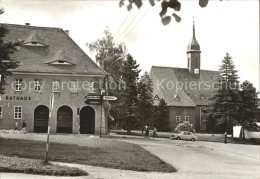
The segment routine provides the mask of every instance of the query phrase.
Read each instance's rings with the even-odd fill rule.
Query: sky
[[[183,19],[178,24],[173,18],[169,25],[165,26],[161,23],[161,19],[159,15],[160,9],[160,3],[156,1],[156,5],[152,8],[148,1],[145,0],[141,10],[134,7],[131,11],[127,11],[126,6],[119,8],[119,0],[104,0],[100,1],[96,0],[75,0],[71,1],[67,0],[0,0],[0,7],[5,8],[5,12],[0,18],[0,23],[21,24],[29,23],[33,26],[58,27],[68,31],[71,37],[95,62],[95,54],[89,52],[86,43],[90,43],[104,36],[103,31],[108,27],[113,35],[117,44],[123,42],[126,44],[128,51],[140,65],[142,72],[146,71],[150,71],[152,65],[157,66],[163,66],[187,68],[187,47],[192,37],[192,25],[195,20],[196,38],[200,45],[201,51],[201,69],[210,70],[218,70],[222,60],[227,52],[230,54],[236,67],[241,82],[247,80],[253,83],[259,92],[259,2],[258,0],[211,0],[206,8],[201,8],[198,3],[198,0],[192,0],[181,1],[182,5],[180,12],[175,12]],[[171,10],[166,13],[170,15],[175,11]]]

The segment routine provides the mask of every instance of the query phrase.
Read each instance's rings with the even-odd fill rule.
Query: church
[[[200,56],[201,52],[200,46],[195,36],[195,27],[193,23],[193,31],[192,38],[187,48],[187,68],[166,67],[156,66],[152,66],[150,73],[150,77],[153,83],[153,92],[155,103],[158,106],[159,100],[163,98],[166,102],[168,107],[168,130],[173,131],[180,122],[187,121],[194,125],[196,132],[202,132],[206,130],[206,126],[203,117],[203,110],[205,110],[210,103],[210,99],[213,95],[213,85],[216,78],[218,74],[218,71],[214,71],[206,70],[201,69],[201,60]]]
[[[0,129],[14,129],[14,124],[18,121],[18,128],[20,129],[24,120],[27,125],[27,132],[47,132],[49,113],[51,110],[50,125],[50,133],[57,133],[92,134],[103,134],[107,132],[105,121],[104,113],[100,105],[87,105],[85,97],[90,94],[98,94],[103,87],[101,85],[106,73],[95,64],[88,56],[70,37],[68,31],[58,28],[31,26],[28,22],[24,25],[4,24],[9,29],[9,33],[4,40],[9,41],[22,41],[23,43],[17,52],[12,55],[13,59],[19,62],[19,66],[14,69],[10,69],[12,75],[5,80],[9,83],[5,86],[5,94],[0,96]],[[49,103],[51,98],[54,103]]]

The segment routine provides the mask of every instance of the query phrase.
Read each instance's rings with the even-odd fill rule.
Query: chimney
[[[68,36],[69,34],[69,30],[65,30],[65,32]]]
[[[30,23],[25,23],[26,26],[30,26]]]

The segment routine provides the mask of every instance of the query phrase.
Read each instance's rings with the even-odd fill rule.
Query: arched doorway
[[[68,106],[62,106],[58,109],[57,114],[57,131],[55,132],[60,133],[72,133],[72,125],[73,117],[73,113],[72,109]]]
[[[92,107],[88,106],[83,107],[80,111],[80,133],[83,134],[94,134],[95,130],[95,111]]]
[[[49,108],[47,106],[43,105],[40,105],[36,107],[34,111],[34,132],[39,133],[47,133],[48,127]]]

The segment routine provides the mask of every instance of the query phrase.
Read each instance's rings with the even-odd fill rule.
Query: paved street
[[[260,147],[255,145],[231,144],[198,141],[194,142],[188,141],[181,141],[165,139],[129,139],[125,138],[122,140],[126,141],[141,145],[144,148],[159,157],[163,160],[174,166],[178,169],[178,173],[185,177],[183,178],[246,178],[260,178]]]
[[[87,177],[76,177],[82,179],[103,178],[122,179],[143,178],[152,179],[150,178],[177,179],[260,179],[260,146],[253,145],[233,144],[227,144],[211,142],[206,142],[198,141],[194,142],[188,141],[181,141],[166,139],[146,139],[142,137],[132,136],[121,136],[112,134],[109,139],[105,139],[105,136],[102,140],[118,140],[134,143],[139,145],[157,156],[177,168],[179,172],[173,173],[139,172],[106,168],[74,164],[60,163],[59,164],[78,167],[87,171],[90,175]],[[87,145],[83,139],[87,136],[69,135],[54,135],[51,139],[56,142],[75,143],[81,143],[81,145]],[[18,174],[7,174],[1,173],[0,176],[1,179],[17,178],[32,179],[36,178],[40,179],[47,178],[72,178],[70,177],[52,177]],[[17,137],[30,140],[41,140],[45,139],[45,135],[26,134],[28,135],[0,135],[3,137],[17,138]],[[101,140],[97,136],[94,136],[95,139]]]

